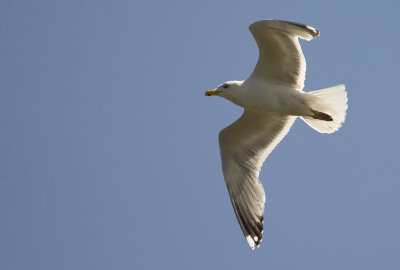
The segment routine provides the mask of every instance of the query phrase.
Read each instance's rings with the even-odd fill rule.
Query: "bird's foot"
[[[333,118],[328,114],[314,110],[311,111],[315,114],[312,117],[312,118],[326,121],[333,121]]]

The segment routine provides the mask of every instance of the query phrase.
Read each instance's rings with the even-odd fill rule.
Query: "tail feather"
[[[314,129],[321,133],[332,133],[338,130],[345,121],[346,113],[348,107],[347,103],[348,99],[347,97],[347,93],[345,89],[345,85],[342,84],[328,88],[310,92],[307,93],[307,104],[313,112],[320,113],[313,116],[305,116],[301,117],[306,123]],[[332,118],[328,120],[328,117],[322,117],[325,115],[329,116]]]

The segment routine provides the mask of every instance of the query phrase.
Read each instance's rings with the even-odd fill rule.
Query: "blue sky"
[[[0,221],[0,269],[194,269],[399,269],[400,236],[399,127],[398,121],[400,42],[398,34],[398,3],[391,1],[156,1],[0,1]],[[242,110],[222,98],[204,97],[204,92],[225,81],[247,79],[256,62],[258,50],[247,26],[255,20],[274,18],[300,22],[316,27],[322,35],[311,42],[301,42],[308,63],[305,91],[346,83],[349,97],[348,117],[342,129],[333,135],[318,134],[298,119],[288,135],[272,153],[264,165],[260,178],[266,190],[266,201],[264,240],[260,248],[251,252],[242,234],[231,206],[222,175],[217,138],[218,132],[240,116]]]

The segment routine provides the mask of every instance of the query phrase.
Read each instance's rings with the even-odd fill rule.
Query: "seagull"
[[[254,70],[248,79],[241,81],[228,81],[211,90],[206,91],[205,96],[220,96],[245,109],[242,116],[219,133],[219,142],[222,165],[222,170],[233,208],[242,231],[251,249],[259,246],[262,239],[264,214],[265,194],[263,187],[259,179],[259,172],[265,160],[271,152],[287,134],[298,116],[312,128],[321,133],[332,133],[338,130],[345,121],[348,100],[346,90],[343,84],[324,89],[308,92],[303,92],[305,78],[306,62],[299,42],[299,38],[309,41],[319,36],[319,32],[314,28],[303,24],[285,21],[273,20],[262,20],[248,26],[258,46],[259,52],[259,58]]]

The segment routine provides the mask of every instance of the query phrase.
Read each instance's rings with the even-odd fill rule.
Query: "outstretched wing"
[[[259,59],[251,77],[261,78],[279,84],[287,85],[295,89],[302,90],[304,86],[306,63],[303,53],[300,46],[298,38],[309,40],[319,36],[319,32],[315,28],[301,24],[292,22],[272,20],[263,20],[251,24],[249,28],[255,39],[259,49]]]
[[[258,247],[262,239],[263,225],[263,217],[265,198],[264,188],[258,178],[261,167],[266,158],[287,133],[297,117],[291,116],[273,116],[255,112],[245,109],[243,115],[235,122],[221,131],[219,135],[219,140],[223,172],[225,180],[230,196],[233,207],[241,228],[250,247],[254,249],[255,243]]]

